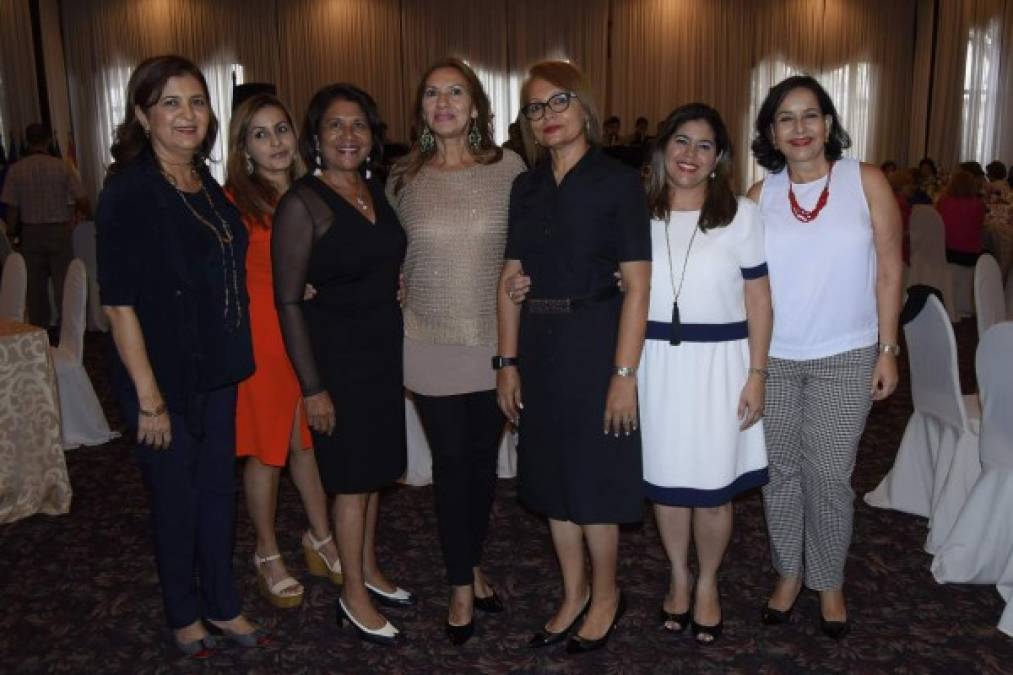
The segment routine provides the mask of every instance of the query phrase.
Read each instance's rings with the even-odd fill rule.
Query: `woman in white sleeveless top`
[[[898,319],[901,302],[901,221],[889,184],[877,167],[841,157],[850,140],[826,91],[810,76],[793,76],[772,87],[756,119],[753,153],[769,175],[750,189],[749,196],[759,203],[763,221],[774,314],[764,426],[769,462],[770,481],[763,491],[773,563],[780,579],[761,615],[765,624],[785,623],[803,584],[821,595],[820,627],[825,634],[838,640],[846,635],[849,627],[843,593],[844,567],[851,538],[854,494],[850,486],[857,448],[872,401],[887,398],[897,386]]]

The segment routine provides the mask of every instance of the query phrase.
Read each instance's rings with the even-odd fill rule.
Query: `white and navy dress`
[[[762,421],[741,432],[737,409],[750,364],[744,292],[744,281],[766,275],[763,226],[755,203],[739,197],[737,214],[728,226],[696,232],[700,211],[671,213],[667,230],[671,256],[666,241],[666,222],[655,218],[651,224],[653,259],[649,319],[638,379],[645,496],[656,503],[682,507],[705,507],[722,505],[743,491],[764,485],[768,480],[767,459]],[[672,333],[673,283],[677,290],[685,263],[685,272],[678,301],[682,340],[677,346],[670,343]]]

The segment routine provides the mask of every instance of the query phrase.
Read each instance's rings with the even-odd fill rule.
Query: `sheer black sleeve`
[[[313,218],[298,186],[289,190],[279,203],[273,218],[271,248],[275,303],[286,350],[300,383],[303,396],[311,396],[324,390],[319,374],[302,308],[304,290],[311,251],[315,239]]]

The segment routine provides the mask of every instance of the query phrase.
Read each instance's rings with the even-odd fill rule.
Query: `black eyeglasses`
[[[578,98],[577,94],[573,92],[562,92],[554,95],[544,102],[534,101],[522,106],[521,111],[526,118],[530,121],[536,121],[543,118],[547,107],[554,112],[561,113],[567,110],[570,105],[572,99]]]

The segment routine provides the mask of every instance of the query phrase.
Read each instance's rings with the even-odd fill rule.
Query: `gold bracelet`
[[[760,376],[763,380],[767,380],[769,376],[769,370],[765,368],[759,368],[751,367],[747,369],[747,374],[752,374],[754,373]]]
[[[159,405],[153,410],[149,411],[139,407],[139,414],[144,417],[155,418],[159,417],[166,413],[167,408],[164,402]]]

